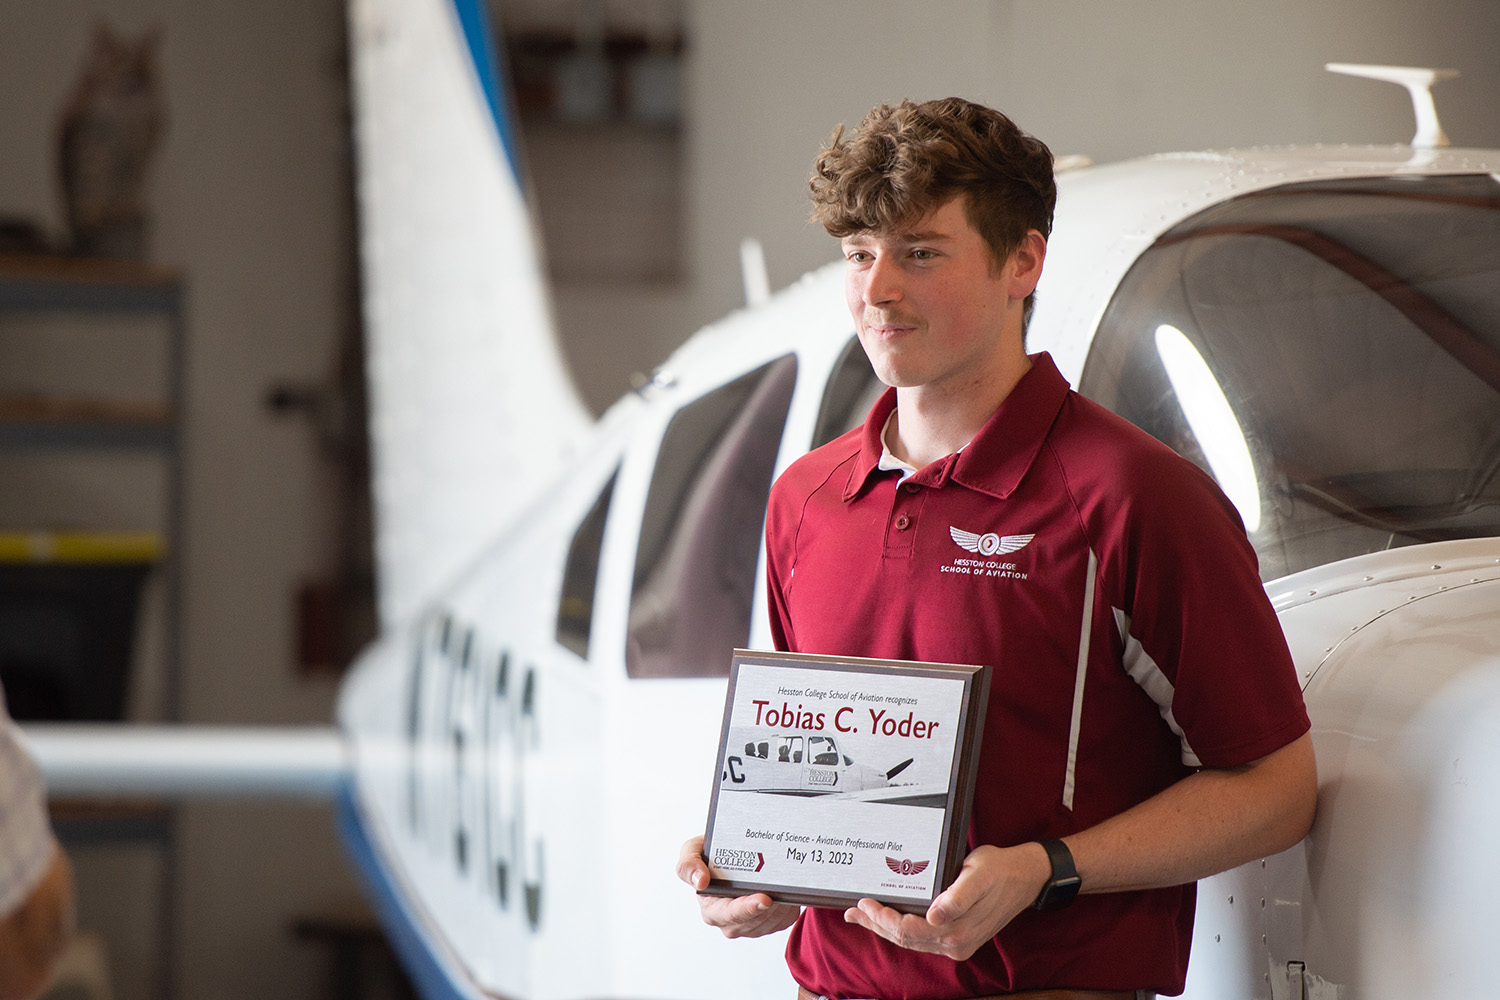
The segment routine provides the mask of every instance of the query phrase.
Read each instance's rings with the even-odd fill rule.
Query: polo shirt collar
[[[1038,455],[1048,433],[1069,392],[1069,386],[1047,352],[1030,355],[1032,365],[968,445],[918,471],[907,481],[924,486],[942,486],[950,479],[959,484],[1003,499],[1017,488]],[[861,431],[861,448],[842,498],[851,502],[887,471],[880,468],[884,453],[883,430],[896,405],[896,390],[890,387],[873,406]]]

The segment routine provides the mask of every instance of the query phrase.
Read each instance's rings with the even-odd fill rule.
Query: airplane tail
[[[359,179],[358,187],[366,327],[380,618],[385,627],[412,616],[425,596],[450,579],[521,510],[533,492],[556,474],[592,420],[570,377],[558,342],[534,226],[519,179],[509,116],[483,0],[353,0],[349,6]]]

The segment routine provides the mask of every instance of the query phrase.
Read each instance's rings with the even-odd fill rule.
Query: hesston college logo
[[[899,860],[886,856],[885,861],[889,868],[895,873],[900,875],[913,876],[920,874],[928,868],[930,861],[925,860],[920,862],[907,859]]]
[[[1035,534],[1025,534],[1001,536],[995,533],[978,534],[950,526],[950,535],[955,543],[963,549],[985,556],[1005,555],[1020,550],[1034,539]]]
[[[949,533],[955,544],[966,552],[974,553],[978,558],[959,556],[952,559],[948,564],[939,566],[939,572],[959,577],[1003,579],[1021,581],[1028,579],[1028,570],[1015,563],[998,558],[1023,549],[1035,538],[1035,534],[1000,535],[994,532],[981,534],[950,526]]]
[[[738,849],[714,848],[713,864],[720,869],[759,872],[764,866],[764,855],[760,852]]]

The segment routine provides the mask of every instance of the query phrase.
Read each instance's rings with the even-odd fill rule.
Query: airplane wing
[[[941,807],[947,804],[948,790],[946,785],[926,784],[894,786],[842,793],[841,797],[862,801],[901,805],[931,807]]]
[[[285,727],[129,726],[102,724],[27,723],[20,727],[26,747],[36,761],[52,795],[95,797],[231,798],[262,797],[331,798],[342,788],[350,772],[344,735],[334,726]]]

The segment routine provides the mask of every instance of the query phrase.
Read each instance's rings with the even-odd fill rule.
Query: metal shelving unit
[[[68,312],[88,316],[90,323],[107,323],[110,317],[128,314],[158,316],[164,327],[162,357],[164,388],[161,398],[136,402],[27,395],[23,397],[0,396],[0,464],[8,451],[38,449],[89,452],[127,450],[154,452],[161,459],[165,483],[162,539],[165,553],[157,568],[163,575],[163,613],[160,717],[169,722],[180,719],[183,473],[181,422],[185,366],[185,332],[182,275],[173,269],[144,263],[46,256],[0,255],[0,313]],[[151,842],[160,847],[163,870],[159,916],[160,950],[153,996],[172,997],[172,964],[176,943],[174,902],[175,810],[168,802],[103,803],[55,799],[52,809],[58,837],[70,847],[127,842]]]
[[[0,255],[0,311],[65,311],[94,314],[145,313],[160,316],[165,324],[165,398],[142,403],[60,398],[0,398],[0,448],[105,449],[150,449],[160,454],[165,464],[166,490],[164,571],[166,616],[162,717],[171,722],[179,717],[181,575],[183,483],[179,416],[183,402],[185,329],[182,307],[182,278],[175,270],[142,263],[59,257]]]

